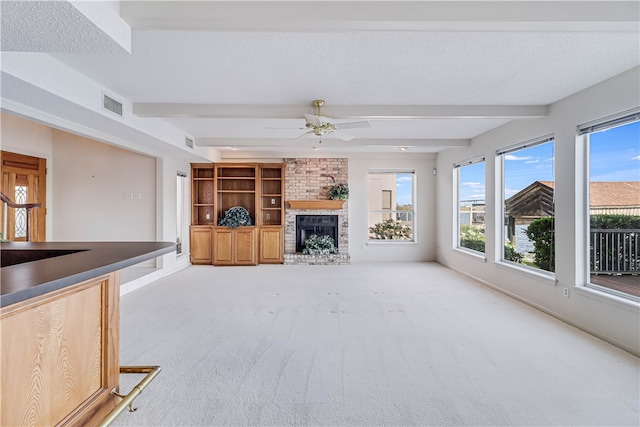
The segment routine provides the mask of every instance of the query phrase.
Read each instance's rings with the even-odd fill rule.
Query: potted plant
[[[348,184],[344,183],[336,183],[329,189],[328,193],[330,200],[344,200],[348,199],[349,191]]]
[[[303,250],[303,254],[308,255],[320,255],[337,254],[338,250],[335,245],[334,239],[328,235],[320,236],[314,234],[309,237],[305,242],[305,247]]]

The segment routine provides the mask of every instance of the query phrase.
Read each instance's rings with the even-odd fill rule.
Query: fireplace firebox
[[[296,215],[296,252],[302,252],[305,246],[306,239],[313,235],[321,236],[328,235],[334,239],[336,247],[338,247],[338,215]]]

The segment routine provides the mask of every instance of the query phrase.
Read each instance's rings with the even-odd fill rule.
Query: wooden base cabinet
[[[120,400],[109,392],[119,385],[119,273],[112,273],[88,281],[5,307],[0,310],[0,320],[2,325],[0,384],[1,401],[0,410],[0,426],[38,426],[97,425],[116,405]]]
[[[280,264],[284,262],[284,244],[283,227],[259,227],[259,263],[264,264],[262,263]]]
[[[213,227],[213,264],[221,266],[224,265],[258,265],[257,255],[258,237],[258,229],[254,226],[243,226],[233,229],[226,227],[219,227]]]
[[[212,239],[212,226],[190,226],[190,255],[192,264],[212,264],[212,254],[213,250]]]

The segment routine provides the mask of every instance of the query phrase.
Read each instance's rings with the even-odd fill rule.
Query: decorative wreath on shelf
[[[339,183],[333,185],[329,190],[328,195],[331,200],[344,200],[348,199],[349,193],[349,189],[347,184],[343,183]]]
[[[227,226],[231,228],[236,228],[240,226],[250,226],[254,224],[250,216],[248,211],[243,207],[239,206],[235,206],[226,211],[223,217],[219,219],[218,224],[220,226]]]

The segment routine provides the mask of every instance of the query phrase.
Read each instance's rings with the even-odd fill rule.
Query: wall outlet
[[[276,201],[275,198],[272,198],[271,200],[271,204],[274,205],[275,205]]]
[[[563,296],[567,298],[571,297],[570,296],[570,292],[569,288],[565,287],[563,289]]]

